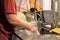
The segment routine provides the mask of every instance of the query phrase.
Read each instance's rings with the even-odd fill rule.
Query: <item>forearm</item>
[[[21,19],[17,17],[18,18],[16,18],[12,21],[10,21],[10,23],[18,27],[30,28],[27,26],[31,25],[25,21],[24,21]]]
[[[17,17],[17,15],[14,14],[7,14],[6,17],[9,23],[11,24],[18,27],[30,28],[33,26],[30,27],[29,25],[31,24],[30,24],[22,20],[22,19],[20,19],[19,17]],[[29,27],[28,27],[29,26]]]

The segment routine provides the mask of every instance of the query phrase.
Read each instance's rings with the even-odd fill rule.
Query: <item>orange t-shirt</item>
[[[38,2],[38,0],[36,0],[36,4],[35,5],[35,0],[30,0],[30,8],[35,8],[36,7],[39,12],[40,10],[40,6]]]

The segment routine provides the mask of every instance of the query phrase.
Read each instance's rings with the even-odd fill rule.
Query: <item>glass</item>
[[[28,30],[24,30],[26,31],[28,35],[40,35],[40,33],[38,32],[33,32]],[[35,29],[36,27],[38,31],[37,21],[30,21],[32,22],[28,22],[34,25],[35,27]]]

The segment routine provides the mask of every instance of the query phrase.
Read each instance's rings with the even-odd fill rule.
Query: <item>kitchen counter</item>
[[[16,34],[17,35],[24,40],[60,40],[60,35],[54,34],[50,34],[38,35],[30,35],[23,30],[24,31],[20,30],[15,32]]]

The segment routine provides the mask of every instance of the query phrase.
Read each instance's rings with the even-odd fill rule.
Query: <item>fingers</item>
[[[31,25],[31,29],[29,29],[33,32],[38,32],[38,30],[35,26],[31,24],[30,27]]]
[[[38,30],[34,25],[29,23],[27,29],[33,32],[38,32]]]
[[[38,29],[35,27],[34,27],[30,30],[33,32],[38,32]]]

